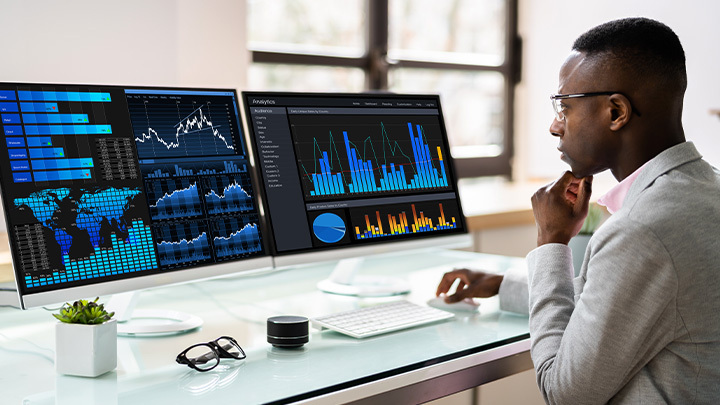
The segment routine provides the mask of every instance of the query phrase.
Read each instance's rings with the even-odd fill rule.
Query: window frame
[[[490,157],[480,157],[454,158],[456,172],[459,177],[504,176],[512,179],[512,160],[514,153],[514,117],[515,87],[520,80],[521,50],[522,43],[517,31],[518,0],[506,0],[505,21],[505,53],[503,63],[499,65],[483,65],[404,59],[390,60],[388,56],[389,40],[389,0],[367,0],[366,50],[362,56],[354,57],[298,52],[286,52],[249,48],[251,55],[251,63],[356,68],[365,71],[365,86],[368,91],[388,91],[388,77],[391,70],[397,68],[411,68],[471,72],[495,72],[501,74],[504,79],[503,98],[504,102],[503,133],[503,149],[499,155]]]

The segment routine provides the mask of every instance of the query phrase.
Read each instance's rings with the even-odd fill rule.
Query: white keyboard
[[[453,313],[426,306],[415,304],[404,300],[381,304],[373,306],[317,317],[311,319],[314,325],[326,328],[357,338],[363,338],[422,325],[455,317]]]

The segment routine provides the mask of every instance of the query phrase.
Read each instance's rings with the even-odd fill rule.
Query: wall
[[[573,42],[579,35],[596,25],[616,18],[642,16],[660,20],[672,28],[679,37],[685,49],[689,82],[685,100],[683,120],[687,140],[692,140],[712,165],[720,166],[720,143],[717,138],[720,133],[720,118],[710,115],[709,110],[720,108],[720,81],[717,76],[720,71],[720,51],[714,42],[720,37],[720,26],[717,22],[717,17],[720,13],[720,3],[695,0],[680,2],[673,0],[609,0],[598,2],[560,0],[519,0],[519,30],[524,42],[523,55],[522,82],[517,91],[516,116],[516,172],[519,178],[544,177],[556,177],[568,167],[559,160],[559,154],[556,149],[557,141],[547,132],[553,116],[548,96],[557,92],[557,80],[559,68],[569,53]]]
[[[248,54],[246,49],[245,2],[234,0],[205,0],[201,2],[188,0],[125,0],[119,1],[93,0],[54,1],[50,0],[0,0],[0,46],[3,62],[0,66],[0,81],[27,82],[217,87],[242,89],[245,85]],[[6,229],[5,221],[0,221],[0,230]]]

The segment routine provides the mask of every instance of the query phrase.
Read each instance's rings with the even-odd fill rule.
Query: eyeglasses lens
[[[230,339],[225,337],[220,338],[215,341],[219,347],[223,349],[234,358],[238,359],[246,357],[240,348],[236,342]]]
[[[214,368],[219,362],[219,358],[209,345],[198,345],[191,348],[186,354],[186,358],[196,367],[202,371],[208,370]]]

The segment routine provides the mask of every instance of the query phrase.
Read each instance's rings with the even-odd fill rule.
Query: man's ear
[[[632,105],[627,97],[616,92],[609,97],[610,116],[611,120],[610,125],[610,130],[617,131],[624,127],[629,121],[632,115]]]

